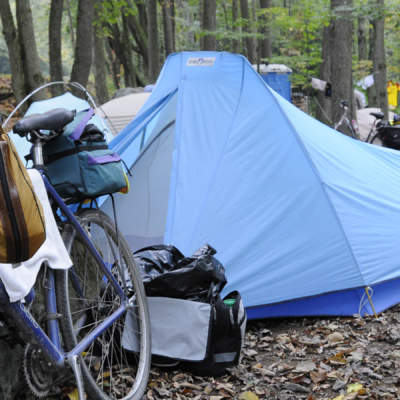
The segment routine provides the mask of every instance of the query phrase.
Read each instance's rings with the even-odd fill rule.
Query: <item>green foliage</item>
[[[273,46],[273,57],[268,60],[262,60],[271,63],[282,63],[288,66],[293,70],[292,80],[293,86],[304,87],[310,84],[311,78],[319,75],[318,70],[321,61],[321,44],[322,30],[329,20],[329,10],[327,1],[305,0],[300,0],[295,2],[290,14],[288,9],[283,7],[275,7],[265,10],[259,11],[259,17],[262,15],[265,17],[270,29]],[[261,24],[263,20],[259,18]]]

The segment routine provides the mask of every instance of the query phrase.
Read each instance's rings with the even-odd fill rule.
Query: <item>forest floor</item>
[[[173,399],[220,400],[229,399],[252,400],[293,400],[297,399],[318,400],[382,399],[386,400],[400,399],[400,306],[396,306],[377,317],[274,319],[248,322],[244,348],[240,365],[219,378],[209,378],[199,377],[177,370],[167,371],[152,367],[146,399]]]

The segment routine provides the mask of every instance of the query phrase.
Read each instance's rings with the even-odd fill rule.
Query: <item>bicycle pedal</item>
[[[46,319],[49,320],[57,320],[62,318],[63,316],[63,314],[59,313],[47,313],[46,315]]]

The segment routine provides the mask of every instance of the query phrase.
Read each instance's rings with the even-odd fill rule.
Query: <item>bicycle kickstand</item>
[[[68,365],[69,364],[73,371],[75,378],[77,386],[78,394],[78,399],[81,400],[86,400],[86,395],[84,389],[83,379],[82,374],[81,367],[79,363],[79,359],[77,355],[72,355],[67,358]]]

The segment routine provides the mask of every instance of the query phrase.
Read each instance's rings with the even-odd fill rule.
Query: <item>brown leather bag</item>
[[[42,207],[34,192],[31,180],[14,147],[7,134],[6,134],[0,126],[0,263],[18,263],[24,261],[32,257],[43,243],[46,236],[44,219]]]

